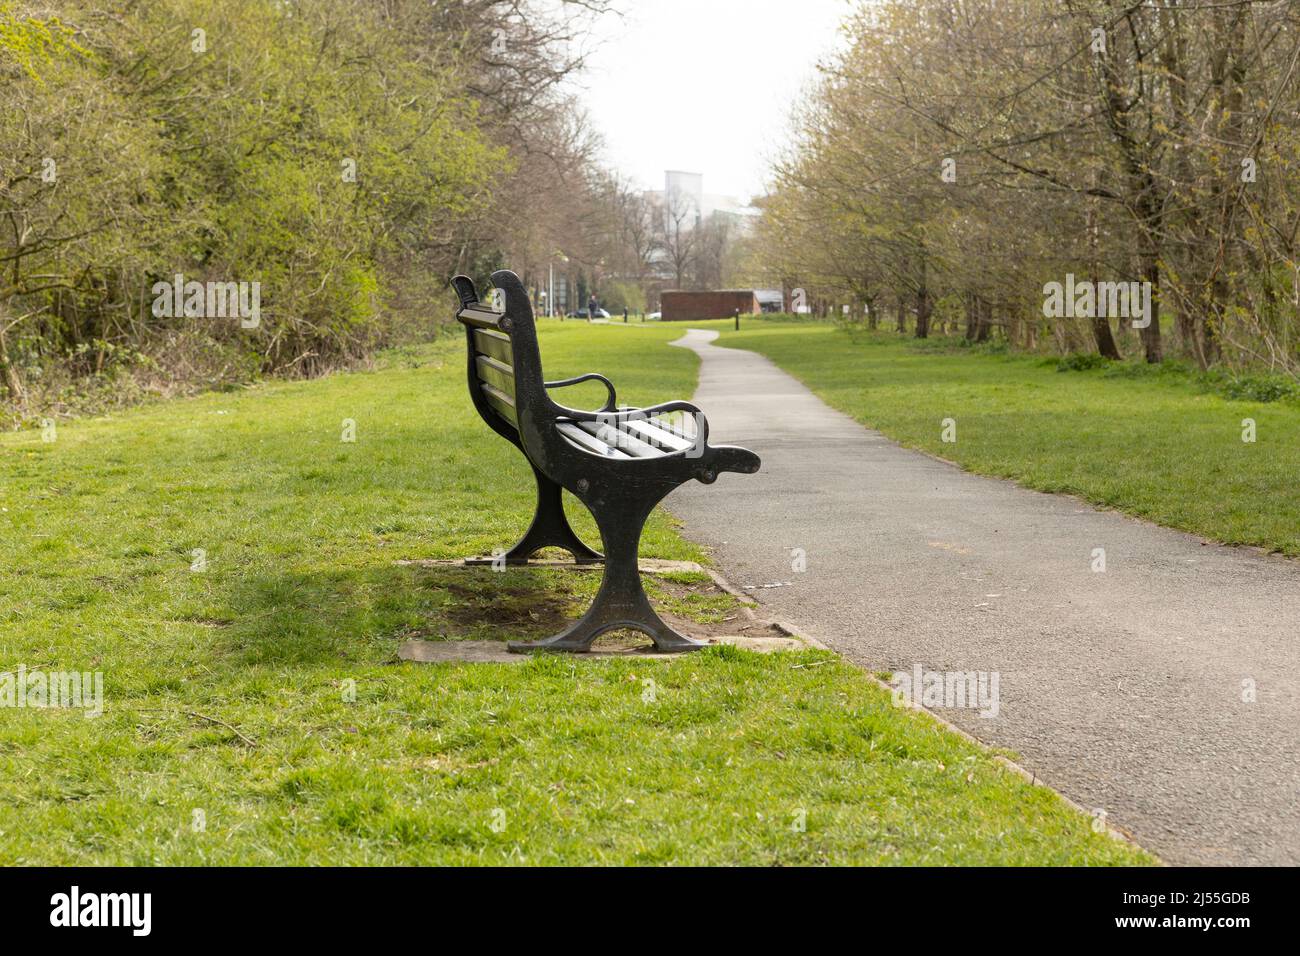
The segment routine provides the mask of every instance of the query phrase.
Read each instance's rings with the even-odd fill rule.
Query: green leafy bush
[[[1221,389],[1225,396],[1233,399],[1266,402],[1300,399],[1300,385],[1295,380],[1276,375],[1258,374],[1245,374],[1225,382]]]
[[[0,221],[25,223],[25,229],[0,231],[0,396],[20,407],[56,400],[45,384],[61,380],[56,364],[75,376],[135,370],[154,375],[143,354],[190,376],[236,369],[282,374],[310,375],[353,364],[382,346],[428,335],[430,310],[485,214],[495,183],[510,170],[506,155],[481,127],[467,77],[428,4],[273,4],[260,0],[167,0],[122,4],[110,17],[73,1],[41,6],[0,0]],[[260,322],[249,326],[230,316],[194,316],[154,307],[154,286],[179,275],[186,281],[259,284]],[[205,359],[192,367],[167,347],[179,339],[199,349]]]
[[[1076,352],[1057,358],[1055,363],[1058,372],[1083,371],[1090,371],[1106,367],[1110,361],[1100,354]]]

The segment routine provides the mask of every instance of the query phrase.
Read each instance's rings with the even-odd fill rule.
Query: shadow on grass
[[[509,568],[502,573],[486,568],[434,567],[390,564],[354,569],[249,576],[236,582],[228,598],[228,617],[235,623],[217,636],[234,656],[247,664],[307,664],[344,661],[374,663],[390,660],[399,642],[414,638],[429,640],[530,640],[550,636],[582,613],[599,583],[599,575],[562,569]]]

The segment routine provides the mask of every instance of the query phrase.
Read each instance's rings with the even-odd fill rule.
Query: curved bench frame
[[[761,465],[757,454],[739,447],[708,445],[708,424],[699,408],[689,402],[675,401],[640,409],[616,409],[614,385],[595,373],[550,383],[543,379],[534,318],[528,295],[515,273],[503,269],[492,274],[492,283],[506,295],[504,313],[495,313],[480,304],[471,279],[461,275],[452,280],[462,305],[457,317],[467,328],[469,389],[476,409],[493,430],[520,448],[534,470],[538,485],[538,502],[532,527],[507,554],[507,563],[522,563],[540,547],[555,546],[570,550],[580,562],[597,562],[601,557],[580,541],[563,515],[561,488],[570,491],[593,513],[605,548],[602,583],[590,609],[567,629],[545,640],[509,643],[511,652],[537,650],[585,652],[602,632],[629,627],[649,635],[660,652],[692,651],[706,645],[671,629],[651,607],[642,585],[637,564],[639,541],[644,524],[656,505],[675,488],[692,479],[711,484],[721,472],[755,473]],[[690,448],[646,457],[608,457],[577,447],[559,426],[605,425],[620,430],[673,411],[693,415],[699,429]],[[509,336],[512,356],[513,396],[482,382],[476,328]],[[563,407],[550,398],[548,389],[593,379],[605,382],[610,398],[599,412]],[[511,422],[499,409],[514,413]]]

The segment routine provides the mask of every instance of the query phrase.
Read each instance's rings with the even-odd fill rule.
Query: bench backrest
[[[520,447],[537,446],[536,435],[549,406],[545,391],[533,313],[527,293],[517,276],[507,269],[492,274],[493,286],[505,292],[504,312],[493,311],[490,303],[479,302],[472,280],[464,276],[456,276],[452,281],[462,306],[456,317],[466,326],[469,387],[475,406],[490,427]]]

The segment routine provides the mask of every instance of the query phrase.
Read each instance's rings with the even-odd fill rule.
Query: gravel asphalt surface
[[[764,464],[757,475],[723,474],[715,485],[685,485],[665,502],[691,538],[711,548],[722,571],[757,601],[854,662],[876,671],[983,671],[999,675],[996,717],[969,707],[933,708],[983,742],[1015,751],[1025,768],[1087,808],[1094,809],[1171,864],[1300,864],[1300,562],[1220,545],[1093,507],[1072,497],[1037,493],[1006,481],[982,477],[892,442],[825,405],[803,385],[758,354],[711,345],[718,333],[692,330],[674,344],[695,350],[703,361],[696,401],[709,417],[711,443],[739,444],[758,452]],[[1097,548],[1105,549],[1105,571],[1094,570]]]

